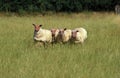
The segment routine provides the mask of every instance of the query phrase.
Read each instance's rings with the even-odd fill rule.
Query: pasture
[[[33,16],[27,15],[29,16],[8,16],[0,15],[0,78],[119,78],[120,76],[120,16],[116,15],[113,13],[81,13],[79,14],[59,14],[40,16],[42,15]],[[34,45],[33,36],[33,32],[34,28],[32,25],[33,23],[38,24],[42,24],[44,28],[48,29],[55,28],[64,28],[64,27],[72,29],[77,27],[81,27],[85,28],[88,32],[88,37],[84,44],[83,45],[75,44],[56,44],[52,46],[47,47],[47,48],[36,46]]]

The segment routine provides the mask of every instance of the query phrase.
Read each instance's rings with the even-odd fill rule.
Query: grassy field
[[[41,15],[33,16],[27,15],[29,16],[7,16],[1,15],[0,18],[0,78],[120,78],[120,16],[116,15],[113,13],[81,13],[79,14],[58,14],[42,16]],[[33,32],[34,28],[31,23],[39,24],[43,24],[43,28],[49,29],[54,28],[62,28],[66,27],[72,29],[78,27],[84,27],[88,32],[88,38],[83,45],[66,44],[62,45],[63,44],[57,44],[53,46],[50,46],[46,48],[42,47],[37,47],[34,45],[33,36]]]

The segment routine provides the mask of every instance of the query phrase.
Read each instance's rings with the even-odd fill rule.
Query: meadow
[[[98,13],[90,12],[92,13],[64,14],[66,13],[52,14],[43,16],[39,15],[33,15],[19,16],[15,15],[11,16],[0,15],[0,78],[120,78],[120,16],[113,13]],[[33,22],[35,24],[42,24],[44,29],[59,28],[68,28],[73,29],[77,27],[81,27],[85,28],[88,32],[88,37],[84,44],[83,45],[79,44],[56,44],[52,46],[50,46],[46,48],[38,46],[35,46],[33,39],[33,33],[34,27],[32,26]]]

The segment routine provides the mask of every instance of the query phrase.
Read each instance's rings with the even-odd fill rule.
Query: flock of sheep
[[[34,41],[38,42],[42,42],[43,44],[48,43],[55,43],[60,42],[64,43],[69,42],[78,43],[82,43],[86,40],[87,36],[87,31],[83,28],[79,27],[81,28],[76,28],[72,30],[70,29],[65,28],[63,29],[53,29],[49,30],[45,29],[42,28],[42,25],[37,25],[33,24],[34,28],[34,34],[33,38],[34,36]]]

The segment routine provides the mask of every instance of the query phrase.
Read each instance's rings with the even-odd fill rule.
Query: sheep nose
[[[38,30],[35,30],[35,32],[38,32]]]
[[[72,35],[72,38],[76,38],[76,36],[74,35]]]
[[[52,34],[53,38],[55,35],[56,34]]]

